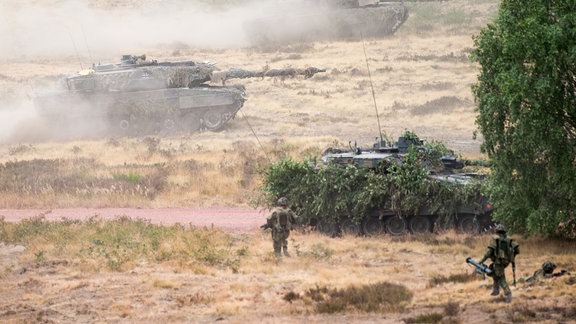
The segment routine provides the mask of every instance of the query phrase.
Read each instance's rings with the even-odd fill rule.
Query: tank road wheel
[[[179,127],[182,131],[187,132],[195,132],[201,129],[201,120],[197,113],[186,113],[181,116],[181,117],[179,121]]]
[[[458,230],[463,233],[473,234],[477,234],[480,230],[480,226],[475,216],[473,215],[464,215],[459,217],[458,224]]]
[[[129,119],[121,119],[118,124],[121,131],[127,131],[130,127],[131,123],[130,123]]]
[[[454,224],[452,222],[448,222],[444,219],[440,218],[437,218],[434,223],[434,225],[433,232],[436,234],[440,234],[445,233],[449,230],[453,229],[454,228]]]
[[[123,135],[127,135],[131,134],[135,132],[139,126],[138,121],[134,115],[128,114],[111,114],[107,116],[108,120],[108,123],[110,131],[115,134]]]
[[[368,236],[373,236],[382,234],[384,231],[384,225],[380,219],[375,217],[369,217],[363,221],[362,227],[364,234]]]
[[[175,126],[176,124],[174,120],[170,118],[168,118],[164,120],[163,127],[166,130],[171,131],[175,129]]]
[[[484,226],[482,226],[481,231],[483,233],[493,233],[495,229],[496,223],[490,222],[490,223]]]
[[[406,221],[401,217],[394,216],[389,218],[388,218],[386,222],[386,231],[392,235],[396,236],[404,234],[407,228]]]
[[[216,130],[223,126],[223,121],[222,114],[220,111],[216,110],[209,110],[204,113],[203,120],[204,120],[204,124],[208,130]]]
[[[326,220],[319,220],[316,226],[316,229],[320,232],[329,236],[332,237],[336,236],[338,231],[337,229],[337,225],[336,224]]]
[[[416,216],[411,217],[409,221],[409,228],[412,233],[427,233],[431,231],[431,224],[432,224],[429,218],[425,216],[420,215],[416,215]]]
[[[359,226],[352,219],[346,218],[341,224],[341,230],[343,235],[355,236],[359,234],[360,230]]]

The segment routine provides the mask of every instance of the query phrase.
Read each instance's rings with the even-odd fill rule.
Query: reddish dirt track
[[[0,217],[4,217],[5,221],[17,222],[27,218],[42,215],[48,220],[73,219],[87,219],[94,216],[107,220],[125,216],[135,219],[140,219],[147,220],[154,224],[160,224],[171,225],[177,223],[184,225],[203,226],[212,226],[226,230],[243,231],[254,229],[265,222],[268,211],[248,208],[216,207],[210,207],[208,208],[166,208],[150,209],[128,208],[75,208],[44,210],[36,209],[0,209]]]

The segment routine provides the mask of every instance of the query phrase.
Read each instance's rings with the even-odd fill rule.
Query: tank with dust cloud
[[[356,0],[333,0],[311,1],[301,0],[303,1],[288,2],[284,5],[277,5],[268,9],[265,17],[250,21],[245,24],[246,35],[253,45],[265,45],[298,42],[350,39],[360,39],[364,37],[380,38],[394,34],[408,18],[408,8],[398,1],[372,1],[368,2]]]
[[[135,135],[147,134],[160,131],[193,132],[204,130],[215,131],[222,129],[227,122],[234,118],[245,102],[245,90],[243,85],[224,85],[230,79],[303,76],[309,78],[326,69],[311,67],[300,69],[292,68],[252,71],[241,69],[217,70],[214,63],[189,61],[161,62],[154,60],[147,60],[145,55],[140,56],[124,55],[120,63],[94,65],[91,69],[83,70],[65,79],[65,92],[40,95],[35,98],[35,105],[41,115],[59,125],[58,130],[62,130],[80,125],[87,127],[100,127],[106,134]],[[210,83],[219,82],[223,85],[211,85]]]

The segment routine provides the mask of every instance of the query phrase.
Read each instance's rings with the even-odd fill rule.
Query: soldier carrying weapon
[[[492,296],[497,296],[500,292],[500,287],[502,287],[507,302],[512,301],[512,295],[509,287],[506,281],[505,272],[505,268],[511,263],[512,263],[514,275],[514,285],[515,283],[515,256],[520,253],[519,244],[514,240],[506,236],[506,229],[503,224],[498,224],[495,229],[497,234],[492,239],[483,257],[478,263],[483,266],[484,260],[491,259],[493,263],[488,267],[492,270],[493,286]]]
[[[284,255],[288,257],[290,256],[287,245],[288,244],[287,239],[289,236],[293,225],[296,221],[296,217],[292,210],[287,208],[288,202],[286,197],[279,198],[277,203],[278,207],[267,217],[267,222],[260,227],[265,230],[271,227],[272,231],[272,234],[274,253],[277,258],[281,257],[281,251],[283,250]]]

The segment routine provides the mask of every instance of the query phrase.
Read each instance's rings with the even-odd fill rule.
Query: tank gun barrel
[[[214,71],[211,77],[211,81],[215,82],[219,81],[224,83],[226,80],[233,79],[258,78],[271,77],[277,77],[292,78],[298,76],[304,76],[305,79],[311,78],[318,73],[326,72],[326,69],[321,67],[308,67],[306,68],[294,68],[272,69],[267,69],[260,71],[254,71],[236,68],[232,68],[224,71]]]

